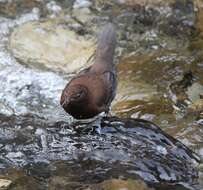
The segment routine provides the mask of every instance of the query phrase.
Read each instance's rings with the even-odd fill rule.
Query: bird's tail
[[[96,51],[95,60],[95,64],[104,64],[113,65],[113,60],[116,44],[116,33],[114,25],[111,23],[110,23],[106,25],[100,35],[98,41],[98,45]]]

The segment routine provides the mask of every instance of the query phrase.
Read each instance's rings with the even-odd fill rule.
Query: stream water
[[[93,1],[83,0],[60,1],[38,0],[0,0],[0,168],[1,178],[11,180],[12,184],[8,189],[50,189],[106,189],[110,187],[104,183],[111,179],[130,180],[141,180],[146,183],[142,189],[175,189],[179,190],[198,189],[203,189],[203,171],[202,167],[203,149],[203,29],[203,3],[194,0],[152,1],[113,1],[97,0]],[[97,34],[105,23],[112,19],[117,27],[118,42],[115,61],[117,65],[118,75],[118,88],[116,98],[112,105],[112,113],[115,117],[101,119],[101,125],[95,122],[86,124],[74,120],[63,111],[59,104],[60,94],[66,83],[76,73],[91,63],[88,59],[94,52]],[[135,188],[134,181],[129,183]],[[120,182],[115,183],[119,186]],[[185,145],[192,150],[187,149]]]

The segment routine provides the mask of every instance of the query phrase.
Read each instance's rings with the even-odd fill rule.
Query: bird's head
[[[88,93],[88,92],[87,88],[81,85],[71,85],[73,86],[69,86],[63,90],[60,103],[63,107],[67,107],[68,105],[75,104],[81,104],[86,101]]]

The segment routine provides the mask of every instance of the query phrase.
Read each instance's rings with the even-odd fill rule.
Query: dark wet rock
[[[101,122],[101,128],[98,128],[98,123],[95,122],[87,124],[77,123],[67,126],[67,124],[62,122],[48,125],[44,123],[39,119],[27,116],[19,118],[1,118],[0,136],[5,138],[0,138],[1,150],[1,157],[4,162],[6,167],[11,166],[21,166],[32,175],[41,176],[43,178],[49,178],[53,173],[50,171],[53,166],[55,175],[60,171],[60,175],[72,166],[73,170],[68,170],[70,176],[70,172],[79,179],[86,179],[86,181],[98,182],[102,180],[107,179],[111,176],[117,178],[122,176],[126,178],[130,177],[136,179],[140,178],[149,183],[168,182],[178,183],[183,182],[190,184],[197,176],[196,165],[199,159],[195,154],[181,143],[165,133],[154,124],[144,120],[134,119],[103,118]],[[62,170],[57,169],[57,160],[64,160],[66,167]],[[45,173],[40,169],[47,168]]]

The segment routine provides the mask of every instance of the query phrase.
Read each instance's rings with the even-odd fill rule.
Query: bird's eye
[[[71,97],[71,98],[73,101],[78,100],[81,98],[82,94],[82,92],[78,92]]]
[[[78,98],[80,97],[82,93],[77,93],[75,97]]]

